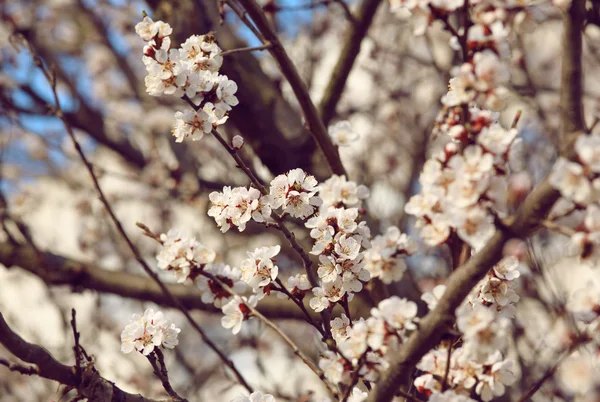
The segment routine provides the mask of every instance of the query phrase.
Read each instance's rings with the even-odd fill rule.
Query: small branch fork
[[[337,395],[336,391],[326,379],[322,370],[317,367],[298,347],[277,325],[266,317],[255,308],[248,303],[228,285],[215,276],[203,270],[201,275],[206,277],[217,283],[227,292],[231,295],[238,298],[241,302],[253,315],[257,317],[280,336],[285,342],[291,348],[295,355],[299,357],[323,382],[332,394]]]
[[[309,281],[314,288],[319,286],[318,280],[315,272],[312,268],[312,261],[309,255],[297,241],[294,234],[287,228],[282,217],[275,213],[270,216],[274,219],[276,228],[281,231],[292,247],[302,260]],[[245,163],[239,155],[236,149],[231,146],[215,128],[210,132],[217,140],[229,153],[236,163],[238,168],[242,170],[250,180],[251,184],[263,195],[268,195],[269,193],[267,189],[256,176],[252,170]],[[328,340],[333,340],[329,326],[330,314],[327,310],[321,313],[324,331],[320,330],[318,326],[319,331],[324,337],[323,341],[329,344]],[[199,111],[199,106],[196,106],[189,97],[185,96],[183,98],[195,111]]]
[[[204,342],[216,353],[226,366],[230,368],[239,383],[251,393],[253,389],[247,382],[231,361],[206,334],[191,316],[185,306],[176,298],[171,293],[155,272],[148,265],[135,245],[125,231],[121,223],[114,212],[100,185],[96,175],[91,164],[85,155],[76,137],[70,124],[65,117],[61,108],[56,86],[56,78],[54,74],[50,73],[43,63],[42,59],[38,56],[33,47],[24,37],[23,41],[33,58],[35,65],[41,70],[51,87],[55,104],[54,115],[62,121],[64,126],[89,174],[100,199],[121,236],[125,241],[132,252],[135,258],[140,264],[144,270],[160,288],[161,290],[184,315],[189,323],[196,331]]]
[[[187,400],[178,395],[175,391],[170,383],[166,366],[164,360],[164,356],[161,350],[158,347],[153,350],[153,352],[146,356],[153,368],[154,373],[160,380],[162,384],[164,389],[174,402],[187,402]]]
[[[292,61],[289,57],[261,8],[254,0],[238,0],[244,10],[233,4],[232,8],[242,20],[256,35],[263,44],[271,44],[269,51],[277,63],[282,73],[288,81],[303,112],[304,117],[309,130],[322,151],[332,172],[338,175],[346,175],[338,150],[331,140],[326,127],[309,95],[308,90]],[[226,0],[227,4],[231,6],[234,1]],[[248,16],[252,19],[254,25],[248,20]]]

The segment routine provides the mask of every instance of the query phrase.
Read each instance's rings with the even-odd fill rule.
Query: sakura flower
[[[176,138],[176,142],[182,142],[185,138],[189,137],[194,141],[200,140],[205,133],[210,133],[213,127],[209,120],[209,116],[204,110],[195,111],[188,109],[183,112],[177,111],[175,114],[175,120],[174,127],[172,131],[173,134]]]
[[[502,358],[501,354],[498,350],[494,355],[492,355],[486,364],[492,365],[491,366],[490,374],[485,374],[479,377],[479,382],[476,387],[475,391],[481,398],[485,402],[492,400],[496,396],[500,396],[504,394],[507,385],[511,385],[516,381],[516,377],[512,371],[511,371],[513,364],[512,360],[501,360]]]
[[[196,282],[202,293],[201,297],[203,302],[209,304],[214,304],[215,307],[220,308],[231,300],[232,295],[222,287],[219,281],[224,283],[229,287],[237,294],[243,293],[246,288],[245,283],[241,281],[241,271],[237,268],[220,263],[216,263],[205,268],[204,271],[214,276],[217,280],[214,280],[205,276],[199,276]]]
[[[235,296],[226,304],[221,308],[224,315],[221,319],[221,325],[227,329],[231,329],[233,334],[235,335],[240,332],[243,322],[249,318],[251,312],[248,306],[252,307],[256,307],[258,301],[264,297],[263,293],[258,295],[253,295],[248,298],[244,296]]]
[[[214,261],[216,254],[213,250],[206,248],[193,237],[188,237],[173,229],[166,234],[161,234],[160,238],[163,244],[161,249],[157,257],[158,263],[158,267],[163,270],[173,271],[178,283],[184,282],[189,279],[193,280],[197,275],[197,270],[201,270],[205,265]]]
[[[443,295],[446,289],[446,285],[438,285],[433,288],[431,292],[426,292],[421,295],[421,299],[427,304],[429,310],[433,310],[437,305],[437,304]]]
[[[239,104],[239,100],[237,98],[234,94],[236,93],[238,88],[237,84],[233,81],[228,79],[227,76],[220,76],[218,81],[218,85],[216,90],[216,94],[218,98],[228,106],[235,106]]]
[[[362,201],[369,197],[369,189],[363,185],[358,185],[352,181],[348,181],[345,176],[334,175],[319,185],[319,197],[323,200],[322,208],[331,206],[348,208],[359,207]]]
[[[335,353],[330,351],[325,351],[318,364],[320,369],[322,370],[324,374],[326,379],[335,384],[342,383],[347,383],[351,381],[351,377],[350,372],[346,370],[344,364],[344,360],[339,356]]]
[[[232,147],[237,150],[241,149],[244,144],[244,140],[242,136],[239,135],[235,135],[232,140]]]
[[[338,277],[334,282],[323,283],[321,287],[316,287],[312,289],[314,297],[309,302],[310,307],[316,312],[320,312],[330,307],[332,303],[339,301],[345,294],[342,278]],[[350,294],[348,300],[351,300],[352,296]]]
[[[353,130],[349,121],[339,121],[328,128],[329,135],[335,145],[341,146],[345,146],[357,140],[360,136]]]
[[[508,152],[510,147],[519,132],[515,129],[506,130],[497,123],[484,128],[478,136],[477,139],[478,143],[488,151],[496,155],[503,155]]]
[[[453,223],[457,228],[457,232],[460,238],[469,244],[475,251],[479,251],[489,240],[495,234],[495,225],[492,217],[486,210],[481,207],[474,207],[467,210],[456,210],[453,219]]]
[[[585,395],[594,389],[599,383],[599,374],[600,370],[596,359],[586,353],[576,352],[564,360],[559,367],[558,374],[562,386],[569,392],[575,394],[580,394]]]
[[[600,311],[600,287],[593,281],[588,281],[584,287],[580,288],[573,292],[568,300],[567,305],[568,310],[574,313],[575,317],[585,322],[589,322],[597,318]]]
[[[275,246],[258,248],[253,252],[248,252],[248,259],[245,259],[241,264],[242,280],[252,287],[256,291],[261,288],[266,286],[277,278],[278,272],[278,267],[274,263],[274,257],[280,252],[280,245]]]
[[[147,309],[143,315],[138,314],[134,314],[131,321],[121,333],[121,343],[122,341],[121,352],[128,353],[135,350],[145,355],[149,355],[153,351],[155,347],[161,347],[172,349],[178,344],[177,336],[180,331],[173,323],[169,323],[164,317],[163,313],[159,311],[156,312],[152,309]]]
[[[431,217],[431,222],[422,226],[421,231],[421,236],[427,245],[433,246],[442,244],[447,240],[450,234],[450,224],[445,216],[441,214],[436,214]]]
[[[348,260],[352,260],[356,259],[359,255],[361,245],[359,241],[357,241],[355,237],[350,237],[346,235],[341,235],[337,240],[334,249],[335,253],[339,256],[337,257]]]
[[[476,145],[472,145],[465,148],[462,155],[456,155],[450,159],[448,164],[456,173],[457,177],[460,177],[465,180],[478,181],[490,173],[493,167],[493,156],[488,153],[484,153],[482,148]]]
[[[341,342],[348,337],[347,331],[350,326],[350,321],[348,317],[344,314],[340,316],[331,321],[331,332],[334,339],[337,343]]]
[[[585,176],[583,167],[579,164],[575,162],[571,162],[561,156],[556,162],[549,177],[549,181],[552,186],[560,191],[562,196],[579,204],[586,205],[592,201],[593,197],[593,192],[591,184],[587,177]]]
[[[322,202],[320,198],[315,195],[318,191],[317,180],[312,176],[307,174],[301,169],[294,169],[287,173],[275,177],[270,186],[270,194],[272,198],[274,208],[281,208],[293,217],[304,219],[309,217]]]
[[[158,27],[150,17],[146,16],[140,23],[136,24],[135,29],[136,33],[146,42],[151,41],[158,33]]]
[[[591,171],[595,173],[600,173],[600,137],[593,135],[582,135],[584,134],[578,136],[575,144],[575,150],[581,161],[584,165],[588,166]]]
[[[425,374],[418,377],[414,380],[414,384],[419,393],[423,394],[428,395],[441,391],[442,386],[435,378],[432,374]]]
[[[276,400],[272,395],[268,394],[264,394],[258,391],[256,391],[247,396],[239,396],[231,400],[230,402],[276,402]]]
[[[357,387],[354,387],[350,395],[347,400],[349,402],[363,402],[367,399],[368,395],[368,393],[361,390]]]
[[[520,277],[520,273],[518,269],[519,265],[519,260],[515,257],[507,257],[502,259],[499,263],[495,265],[493,269],[496,276],[501,279],[508,280],[512,280],[516,279]]]
[[[430,396],[428,400],[430,402],[477,402],[466,395],[457,394],[454,390],[448,390],[442,393],[435,393]]]
[[[412,240],[405,234],[401,233],[397,227],[393,226],[388,228],[384,235],[376,236],[371,243],[371,248],[366,251],[365,256],[365,267],[370,273],[372,277],[377,277],[387,284],[401,279],[406,269],[406,264],[403,258],[404,256],[413,254],[416,250],[416,246]]]
[[[392,328],[397,331],[401,335],[405,335],[406,331],[408,331],[416,329],[415,321],[416,323],[417,304],[404,298],[400,298],[395,295],[380,302],[377,307],[371,310],[371,315],[376,318],[381,318]]]

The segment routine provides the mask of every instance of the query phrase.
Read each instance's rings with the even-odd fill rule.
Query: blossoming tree
[[[237,0],[127,3],[60,0],[2,4],[2,184],[0,194],[0,368],[7,373],[0,381],[0,400],[178,401],[211,400],[243,402],[304,401],[460,401],[597,400],[600,394],[600,275],[597,267],[600,245],[600,79],[600,5],[586,0],[398,0],[329,1],[297,5],[275,1]],[[287,13],[326,7],[303,22]]]

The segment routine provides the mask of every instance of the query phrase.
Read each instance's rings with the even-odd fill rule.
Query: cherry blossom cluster
[[[295,218],[305,219],[313,215],[318,207],[322,204],[322,200],[316,195],[319,190],[318,183],[314,177],[308,174],[301,169],[294,169],[285,174],[279,175],[273,179],[270,185],[270,194],[262,195],[260,191],[254,188],[238,187],[231,189],[231,187],[224,187],[222,192],[212,192],[209,196],[211,207],[208,212],[209,216],[213,217],[223,233],[227,232],[232,226],[236,226],[240,232],[245,230],[246,225],[251,219],[260,223],[265,223],[271,215],[272,210],[280,208],[286,213]]]
[[[318,276],[322,282],[320,286],[313,289],[313,297],[310,302],[311,308],[318,312],[331,308],[338,302],[346,302],[351,300],[354,293],[362,290],[364,282],[370,279],[369,271],[365,270],[364,255],[363,249],[370,246],[370,231],[365,222],[360,220],[360,215],[357,208],[337,208],[330,206],[306,222],[305,226],[311,230],[310,235],[315,241],[311,253],[319,256]]]
[[[149,355],[156,348],[160,347],[172,349],[178,344],[178,336],[180,329],[176,327],[174,323],[169,323],[164,317],[163,313],[149,308],[142,314],[134,314],[130,323],[124,329],[121,334],[121,351],[125,353],[129,353],[135,350],[145,355]]]
[[[135,28],[139,36],[147,43],[143,51],[143,60],[148,74],[145,79],[146,89],[151,96],[173,95],[180,98],[185,96],[195,105],[197,110],[176,111],[173,132],[177,142],[182,142],[187,136],[194,140],[200,140],[205,133],[209,133],[213,128],[225,123],[228,118],[228,112],[239,103],[236,97],[237,83],[218,73],[223,62],[222,53],[213,35],[193,35],[184,42],[179,49],[171,49],[171,41],[169,36],[172,32],[170,25],[161,21],[155,22],[147,15]]]
[[[444,389],[443,383],[444,379],[451,390],[467,398],[474,391],[484,402],[504,394],[506,386],[512,384],[516,379],[512,360],[503,358],[502,351],[508,347],[507,343],[510,327],[510,318],[514,318],[515,309],[514,304],[520,299],[514,289],[514,280],[520,276],[518,259],[511,257],[507,257],[499,262],[475,288],[465,302],[456,312],[456,323],[461,336],[449,342],[445,341],[424,355],[416,367],[424,373],[416,378],[414,383],[419,392],[427,396],[439,393]],[[430,293],[425,293],[421,298],[428,303],[428,309],[434,309],[445,290],[445,286],[439,285]],[[447,348],[452,348],[450,354]]]
[[[246,225],[251,219],[257,222],[263,223],[271,214],[273,202],[271,196],[267,195],[261,195],[260,191],[254,188],[239,187],[233,188],[226,186],[222,192],[213,192],[208,195],[211,202],[211,206],[207,214],[214,218],[221,232],[225,233],[233,226],[237,227],[240,232],[245,230]]]
[[[334,383],[350,384],[355,372],[358,372],[359,378],[369,381],[377,381],[380,375],[389,365],[386,359],[386,354],[397,349],[399,345],[406,341],[409,332],[416,329],[417,315],[417,308],[416,303],[394,296],[380,302],[377,307],[372,309],[371,316],[367,320],[361,319],[351,323],[349,318],[343,314],[331,322],[332,335],[336,341],[341,354],[330,351],[326,351],[320,361],[319,366],[328,380]]]
[[[570,210],[585,210],[581,224],[577,226],[576,233],[571,237],[570,241],[574,252],[583,258],[596,261],[600,255],[597,247],[600,243],[600,136],[580,134],[575,143],[575,150],[577,157],[577,161],[571,161],[562,157],[557,160],[549,177],[550,184],[560,191],[562,197],[571,203]]]
[[[200,243],[193,237],[186,236],[176,230],[171,229],[167,234],[161,234],[160,239],[162,243],[161,249],[157,256],[158,268],[168,271],[172,271],[178,283],[182,283],[197,277],[206,264],[212,263],[216,256],[214,250],[207,248]]]
[[[414,254],[416,251],[416,245],[407,235],[403,233],[395,226],[390,226],[383,235],[379,235],[372,239],[370,248],[366,250],[364,259],[365,263],[365,268],[370,274],[371,278],[379,278],[383,283],[388,284],[400,280],[403,276],[407,268],[404,258],[405,256]]]
[[[517,133],[515,129],[505,130],[495,121],[497,117],[493,113],[469,108],[470,125],[459,126],[460,133],[452,137],[460,143],[450,142],[440,154],[426,162],[419,180],[422,186],[421,192],[411,198],[405,207],[406,213],[417,217],[417,227],[421,229],[421,235],[426,243],[433,246],[445,243],[453,233],[468,244],[476,251],[480,250],[495,233],[494,214],[499,215],[505,213],[508,163],[508,153]]]
[[[481,23],[471,26],[468,32],[468,58],[453,74],[447,94],[441,99],[444,106],[435,123],[434,134],[446,134],[451,140],[440,153],[426,162],[419,180],[422,187],[421,192],[412,198],[405,207],[406,212],[417,217],[417,225],[421,230],[421,236],[428,245],[441,245],[455,235],[476,251],[480,250],[495,233],[495,216],[506,214],[506,190],[509,170],[508,159],[517,135],[517,129],[505,129],[498,122],[499,114],[486,109],[500,109],[506,92],[503,86],[509,79],[508,69],[499,58],[499,44],[505,37],[488,27],[484,17]],[[431,2],[432,11],[441,3],[447,6],[446,12],[450,12],[463,5],[462,1],[452,2]]]
[[[224,315],[221,320],[223,327],[230,329],[236,335],[241,329],[242,323],[251,317],[250,307],[255,307],[265,294],[270,294],[272,282],[277,279],[279,268],[274,263],[274,257],[280,252],[280,246],[262,247],[248,253],[248,258],[242,261],[240,269],[221,263],[213,263],[215,256],[215,252],[205,248],[193,238],[183,236],[177,231],[172,229],[166,234],[160,236],[162,248],[157,257],[160,267],[172,271],[179,282],[195,283],[201,291],[201,298],[204,303],[211,303],[216,307],[221,309]],[[310,289],[305,276],[299,276],[288,279],[292,295],[297,295]],[[250,286],[255,294],[248,296],[240,295],[247,291]]]

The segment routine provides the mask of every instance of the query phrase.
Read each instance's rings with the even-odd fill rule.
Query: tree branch
[[[74,367],[68,366],[59,362],[44,348],[35,344],[29,343],[23,339],[10,328],[0,312],[0,343],[15,356],[23,361],[37,366],[36,372],[26,374],[37,374],[41,377],[59,382],[65,385],[77,388],[80,394],[92,401],[148,402],[159,402],[139,395],[131,394],[121,390],[111,382],[105,379],[95,370],[85,370],[81,381],[78,380]],[[13,364],[13,371],[23,372],[20,367]],[[2,360],[0,364],[6,365]]]
[[[351,25],[347,34],[345,40],[339,59],[332,73],[331,78],[319,106],[319,112],[324,125],[327,126],[335,114],[335,110],[343,92],[346,83],[352,68],[360,51],[362,41],[366,36],[371,25],[375,14],[382,0],[363,0],[359,9],[355,24]]]
[[[39,252],[29,245],[17,245],[7,241],[0,243],[0,263],[8,267],[17,266],[37,276],[50,285],[67,285],[76,291],[87,290],[119,295],[124,297],[151,302],[170,307],[177,307],[161,290],[153,281],[143,276],[118,270],[111,271],[86,263],[70,259],[48,252]],[[178,284],[166,284],[167,290],[182,304],[187,308],[216,313],[221,311],[201,301],[201,293],[197,288]],[[304,320],[305,316],[293,303],[266,297],[260,304],[259,311],[266,316],[275,319],[291,319]],[[313,318],[319,317],[316,313],[312,313]]]
[[[316,108],[311,99],[305,84],[302,80],[296,68],[283,47],[276,34],[272,29],[267,19],[259,5],[253,0],[238,0],[242,5],[266,41],[270,42],[272,46],[269,50],[271,54],[276,61],[282,73],[288,81],[302,109],[306,123],[314,138],[323,152],[331,170],[335,174],[344,175],[345,171],[338,152],[336,148],[329,137],[327,129],[322,121]]]

